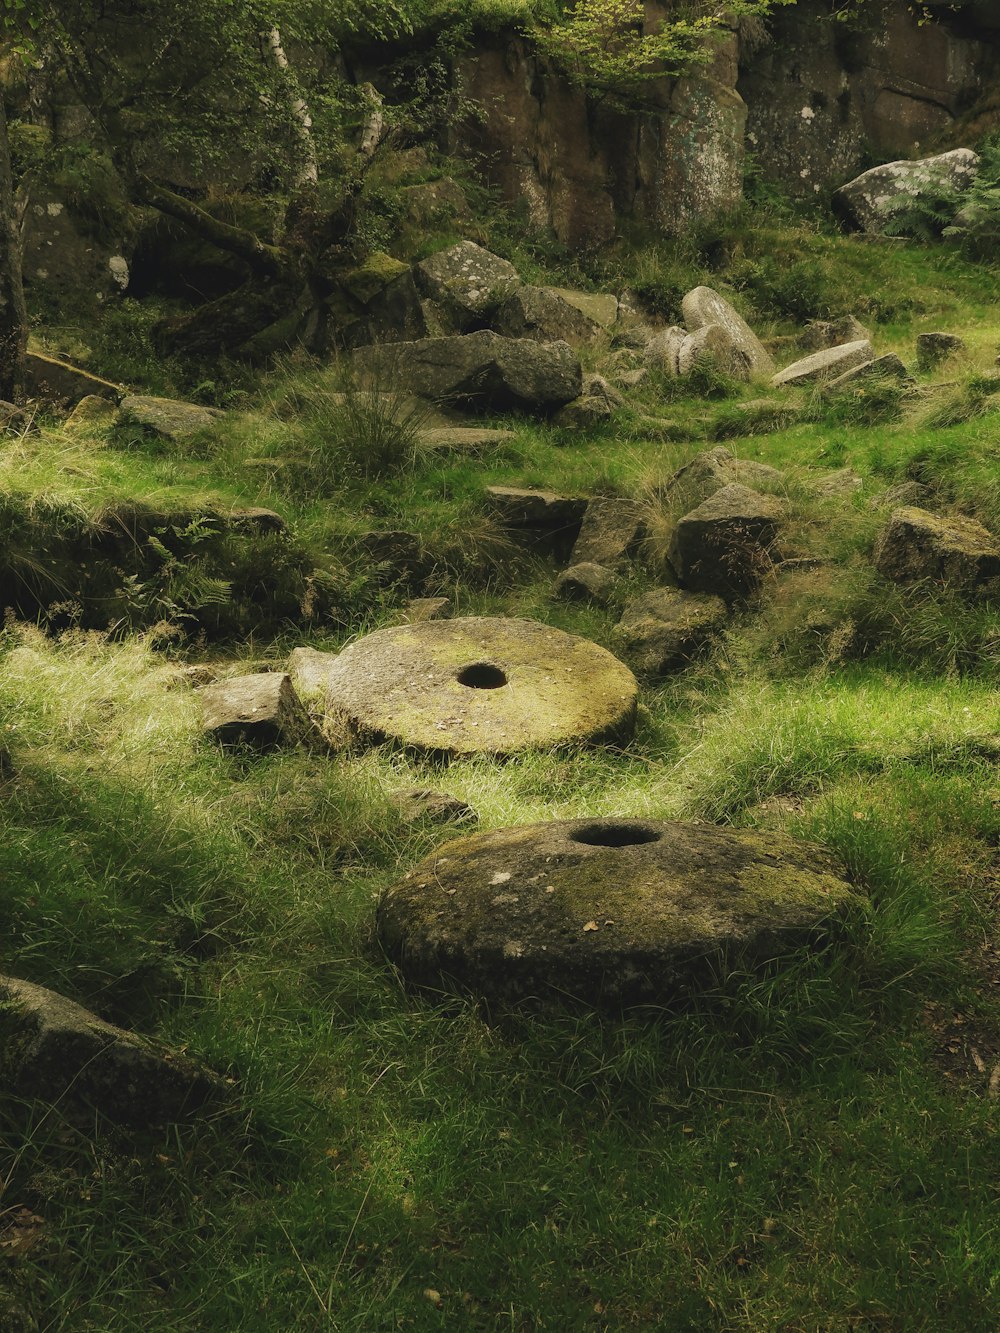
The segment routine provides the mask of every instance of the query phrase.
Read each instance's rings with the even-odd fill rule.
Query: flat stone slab
[[[378,630],[342,651],[330,676],[328,719],[342,720],[358,739],[376,743],[389,740],[423,751],[455,755],[476,753],[507,754],[522,750],[582,743],[625,744],[634,731],[638,685],[630,670],[610,653],[590,641],[530,620],[467,617]]]
[[[425,428],[419,432],[418,441],[420,448],[430,451],[445,453],[478,453],[500,448],[516,440],[516,433],[505,429],[470,427],[442,427]]]
[[[822,850],[781,835],[681,823],[599,819],[545,823],[478,834],[445,844],[384,894],[377,909],[377,930],[384,948],[412,983],[434,986],[453,980],[492,1000],[572,996],[596,1003],[663,1002],[714,980],[719,971],[771,960],[812,942],[825,943],[843,918],[863,910],[865,900],[844,880],[837,864]]]
[[[926,578],[968,592],[989,580],[1000,579],[1000,541],[976,520],[956,515],[940,516],[921,508],[902,506],[893,512],[887,525],[876,541],[873,556],[874,565],[884,577],[903,584]]]
[[[212,428],[224,415],[220,410],[200,406],[182,401],[143,395],[131,395],[124,398],[121,403],[119,418],[122,423],[138,425],[153,434],[174,441],[187,439]]]
[[[822,382],[842,376],[848,371],[875,359],[874,349],[868,340],[860,340],[836,347],[822,350],[795,362],[775,375],[771,382],[774,387],[790,386],[803,386]]]

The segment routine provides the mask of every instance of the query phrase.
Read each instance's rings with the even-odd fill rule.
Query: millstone
[[[680,823],[603,819],[552,822],[478,834],[445,844],[384,894],[378,908],[378,930],[384,949],[413,983],[432,986],[454,979],[490,1000],[562,994],[599,1002],[661,1001],[715,977],[724,967],[751,966],[808,943],[822,942],[842,918],[863,908],[864,900],[840,876],[836,864],[820,849],[779,834]]]
[[[328,711],[346,722],[358,737],[374,741],[389,739],[423,750],[451,754],[502,753],[574,743],[625,743],[634,730],[638,686],[633,675],[619,660],[594,643],[535,622],[513,619],[471,617],[396,627],[375,632],[343,651],[330,671]]]

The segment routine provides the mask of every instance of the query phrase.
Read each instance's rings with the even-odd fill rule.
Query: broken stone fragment
[[[901,383],[910,379],[906,366],[896,354],[890,353],[862,363],[827,381],[823,391],[829,394],[847,388],[879,381],[893,380]]]
[[[616,643],[621,645],[624,657],[643,675],[658,676],[683,668],[699,655],[724,628],[728,618],[726,603],[717,596],[689,593],[666,587],[652,590],[629,605],[614,632]]]
[[[841,869],[823,850],[778,834],[698,825],[621,819],[569,820],[494,831],[451,841],[384,894],[377,908],[377,929],[383,948],[411,983],[435,987],[456,982],[491,1000],[549,999],[559,1004],[569,996],[597,1004],[674,1001],[734,970],[769,962],[809,945],[827,946],[849,918],[862,916],[866,901],[845,880]]]
[[[117,410],[115,404],[107,398],[93,394],[89,394],[79,401],[67,419],[65,425],[67,430],[73,431],[112,424],[117,416]]]
[[[588,502],[585,498],[565,496],[550,491],[502,486],[488,486],[484,494],[488,510],[499,525],[513,533],[523,534],[533,543],[568,551],[578,535]]]
[[[679,376],[684,377],[690,375],[696,368],[711,369],[728,378],[741,381],[749,381],[751,372],[749,358],[734,341],[729,331],[719,324],[707,324],[694,333],[688,335],[678,349],[677,367]]]
[[[678,361],[680,349],[688,336],[685,330],[675,325],[657,332],[646,344],[643,350],[643,357],[646,368],[660,372],[672,378],[680,375]]]
[[[289,675],[278,672],[266,672],[232,678],[203,687],[198,693],[203,712],[203,727],[207,735],[223,746],[245,745],[263,751],[294,745],[310,738],[314,732],[307,713],[294,689]]]
[[[444,310],[456,329],[462,332],[479,327],[511,290],[520,285],[520,277],[513,265],[467,239],[416,264],[414,275],[418,287],[423,294]]]
[[[403,824],[412,824],[427,820],[444,823],[459,822],[475,822],[478,818],[476,811],[464,801],[447,793],[419,787],[398,790],[389,797]]]
[[[854,315],[846,315],[833,320],[812,320],[805,327],[799,339],[799,346],[805,351],[816,351],[858,341],[871,340],[871,333]]]
[[[925,579],[943,583],[960,591],[969,592],[991,580],[1000,578],[1000,541],[974,519],[952,515],[940,516],[916,507],[901,507],[891,514],[889,522],[876,541],[873,556],[875,566],[883,576],[896,582],[907,583]]]
[[[874,351],[870,342],[865,339],[855,342],[819,351],[788,366],[773,377],[772,384],[776,388],[785,385],[800,387],[826,381],[841,376],[850,370],[874,359]]]
[[[669,559],[680,585],[687,590],[710,593],[728,598],[747,594],[756,588],[770,564],[769,550],[777,535],[784,511],[781,503],[772,496],[762,495],[736,482],[722,488],[677,522],[670,544]]]
[[[322,712],[325,707],[325,701],[331,668],[337,659],[337,653],[325,652],[308,647],[299,647],[290,652],[287,664],[287,672],[295,692],[310,712]]]
[[[578,299],[567,299],[575,294],[552,288],[524,285],[514,289],[503,302],[491,322],[496,331],[515,338],[533,338],[542,341],[563,340],[570,343],[585,343],[593,341],[605,326],[605,321],[592,318]],[[612,296],[611,300],[617,310],[617,301]]]
[[[711,288],[700,286],[689,292],[683,299],[682,310],[688,332],[695,335],[713,325],[725,335],[724,342],[715,335],[718,347],[727,349],[725,355],[731,367],[728,372],[744,379],[764,378],[774,373],[774,361],[747,323],[727,301]]]
[[[93,1107],[111,1120],[139,1128],[175,1121],[203,1110],[207,1104],[221,1101],[225,1090],[222,1080],[201,1066],[159,1044],[108,1023],[76,1003],[46,988],[7,976],[0,976],[0,1058],[4,1085],[24,1097],[37,1098],[75,1112]]]
[[[635,555],[646,535],[648,511],[640,502],[631,499],[597,497],[588,502],[578,536],[573,547],[571,561],[573,565],[593,564],[612,568]]]
[[[220,410],[201,406],[182,401],[144,395],[129,395],[122,400],[118,420],[124,424],[138,425],[153,435],[174,441],[186,440],[211,429],[224,415]]]
[[[584,562],[573,565],[558,575],[553,585],[552,596],[566,600],[581,601],[589,600],[598,605],[606,605],[613,596],[618,584],[618,579],[613,571],[593,562]]]

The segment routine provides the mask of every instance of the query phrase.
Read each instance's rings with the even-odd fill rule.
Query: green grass
[[[0,782],[3,967],[188,1050],[232,1079],[231,1106],[201,1121],[138,1138],[0,1094],[0,1329],[6,1292],[49,1333],[268,1333],[272,1330],[803,1330],[994,1331],[1000,1316],[997,1103],[986,1090],[1000,1051],[1000,988],[982,946],[996,941],[1000,678],[995,607],[932,588],[890,589],[868,561],[889,484],[919,479],[957,509],[1000,525],[994,400],[981,391],[1000,335],[994,277],[942,251],[841,240],[785,217],[749,237],[734,222],[679,253],[660,247],[588,264],[579,281],[637,275],[663,299],[711,272],[778,338],[791,335],[790,287],[767,257],[784,237],[816,312],[878,316],[878,349],[907,351],[920,327],[959,327],[971,345],[967,361],[924,378],[899,412],[789,397],[799,419],[777,431],[732,436],[733,407],[762,393],[712,383],[713,398],[651,380],[616,424],[578,437],[520,420],[502,452],[477,458],[418,456],[406,437],[388,436],[385,468],[354,466],[335,400],[339,374],[291,363],[245,387],[215,434],[184,448],[53,422],[0,446],[0,493],[23,560],[46,562],[41,533],[135,500],[176,508],[273,506],[291,523],[295,544],[338,577],[344,597],[312,618],[236,638],[72,631],[58,636],[11,624],[0,636],[0,734],[17,776]],[[351,546],[366,529],[413,530],[428,553],[427,590],[445,589],[460,613],[527,615],[610,644],[616,612],[551,602],[552,558],[518,553],[487,517],[481,495],[488,483],[542,485],[568,493],[643,495],[662,507],[665,481],[721,433],[737,456],[782,468],[788,551],[823,561],[818,571],[768,577],[761,603],[741,609],[713,654],[643,693],[637,737],[623,753],[585,750],[439,764],[387,749],[333,757],[302,750],[255,759],[206,746],[184,663],[280,665],[292,645],[331,647],[396,618],[409,589],[373,579]],[[626,1012],[485,1010],[468,996],[407,991],[373,937],[373,904],[380,891],[460,828],[404,825],[389,796],[410,784],[446,789],[475,807],[485,829],[554,818],[611,815],[710,820],[788,832],[830,848],[872,904],[836,945],[716,982],[674,1006]],[[861,490],[832,501],[814,494],[815,473],[847,467],[861,476]],[[622,592],[641,592],[662,578],[663,540],[651,541]],[[574,277],[539,250],[536,271]],[[869,312],[854,293],[878,293]]]

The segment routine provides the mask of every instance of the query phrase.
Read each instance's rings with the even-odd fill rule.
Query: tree
[[[22,281],[20,236],[16,217],[6,110],[0,93],[0,398],[16,403],[22,398],[24,386],[24,360],[27,342],[27,315]]]

